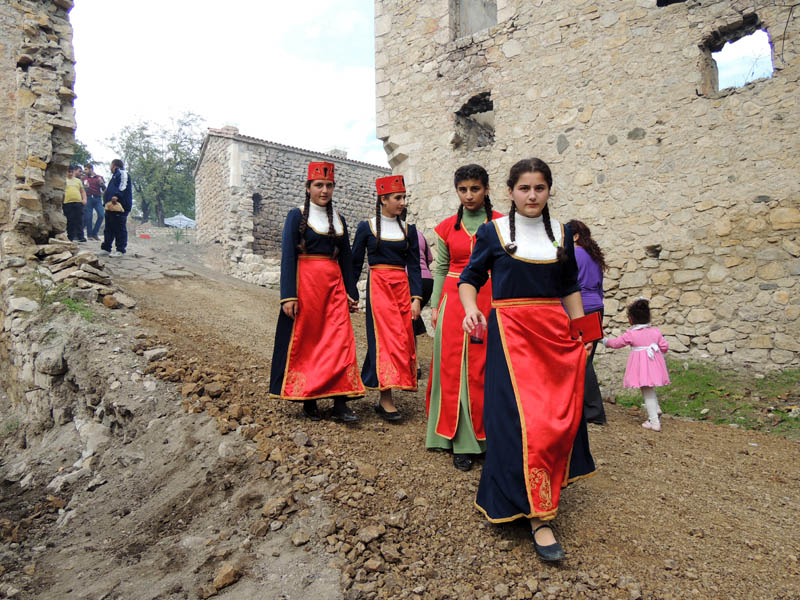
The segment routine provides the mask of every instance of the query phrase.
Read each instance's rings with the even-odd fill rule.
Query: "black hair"
[[[641,324],[646,324],[650,323],[651,315],[649,301],[644,298],[637,298],[627,307],[627,314],[632,324],[638,325]]]
[[[381,200],[392,195],[393,194],[385,194],[383,195],[378,195],[376,203],[376,249],[379,245],[381,240],[381,218],[382,204]],[[396,219],[402,233],[403,233],[405,239],[406,251],[409,247],[409,242],[407,232],[403,225],[403,219],[407,216],[407,211],[405,208],[402,214],[397,216]]]
[[[487,216],[487,221],[492,221],[493,210],[491,200],[488,193],[489,181],[489,177],[487,172],[484,167],[476,164],[469,164],[459,167],[454,174],[454,186],[457,190],[459,182],[472,179],[480,181],[483,186],[486,190],[483,206]],[[456,231],[461,229],[461,224],[464,208],[462,203],[457,210],[457,219],[454,227]]]
[[[534,172],[540,173],[548,184],[548,189],[552,189],[553,182],[551,170],[545,162],[537,157],[518,161],[510,170],[507,185],[509,190],[513,190],[520,177],[525,173]],[[568,260],[563,244],[557,244],[553,233],[548,204],[545,205],[542,211],[543,222],[547,236],[557,249],[556,256],[557,260],[562,262]],[[517,248],[515,241],[515,222],[516,206],[512,199],[511,208],[509,212],[510,240],[505,249],[510,253],[515,253]]]
[[[608,266],[605,261],[604,254],[600,247],[592,237],[590,229],[581,221],[572,218],[567,224],[570,228],[573,234],[577,234],[579,237],[576,244],[586,250],[592,260],[599,266],[602,271],[608,271]]]
[[[112,160],[111,163],[112,166],[115,166],[121,169],[124,169],[124,165],[122,160],[117,158]]]

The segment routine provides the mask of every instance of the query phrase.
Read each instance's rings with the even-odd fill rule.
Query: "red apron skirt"
[[[279,353],[285,352],[285,364],[282,381],[271,383],[271,390],[280,390],[276,395],[289,400],[305,400],[338,396],[356,397],[365,395],[365,389],[358,375],[355,343],[346,293],[339,263],[330,257],[306,254],[298,257],[297,279],[298,313],[294,320],[281,313],[276,334],[274,361]]]

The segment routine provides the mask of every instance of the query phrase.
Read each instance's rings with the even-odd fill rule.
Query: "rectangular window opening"
[[[465,37],[497,25],[497,0],[450,0],[450,21],[454,39]]]

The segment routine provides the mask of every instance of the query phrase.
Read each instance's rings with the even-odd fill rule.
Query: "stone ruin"
[[[333,162],[336,167],[336,189],[333,203],[346,220],[352,242],[357,223],[374,214],[376,201],[374,179],[392,173],[389,169],[348,159],[345,152],[338,150],[320,153],[275,143],[240,134],[234,126],[209,130],[203,143],[195,173],[197,236],[200,241],[219,243],[224,250],[228,271],[235,276],[258,285],[275,286],[279,283],[279,268],[282,227],[289,209],[303,205],[307,163],[318,159]]]
[[[375,0],[377,130],[394,172],[403,174],[414,198],[410,216],[429,237],[434,226],[458,208],[451,175],[459,165],[477,161],[489,170],[494,207],[507,213],[509,202],[504,183],[511,165],[522,157],[539,156],[552,166],[555,183],[551,214],[562,222],[576,217],[589,225],[612,266],[605,279],[607,327],[616,335],[626,327],[625,305],[640,294],[651,298],[655,323],[665,332],[672,350],[724,364],[755,365],[760,369],[800,366],[800,150],[798,86],[800,75],[800,10],[790,11],[788,3],[760,0]],[[772,45],[773,76],[735,89],[718,90],[717,67],[711,55],[724,44],[760,29],[766,30]]]

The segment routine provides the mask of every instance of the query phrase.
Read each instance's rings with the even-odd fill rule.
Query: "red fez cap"
[[[380,196],[393,193],[402,193],[406,192],[403,175],[393,175],[376,179],[376,184],[377,194]]]
[[[310,162],[308,166],[308,174],[307,181],[316,180],[324,180],[335,181],[334,176],[334,164],[327,162]]]

